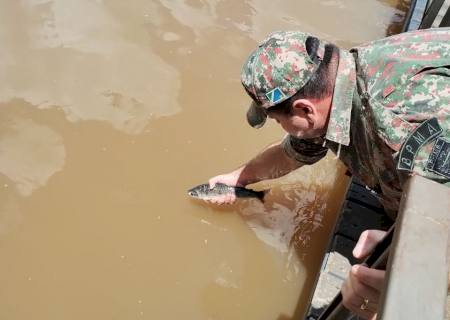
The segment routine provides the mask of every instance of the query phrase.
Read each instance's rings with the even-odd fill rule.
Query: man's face
[[[308,119],[304,115],[292,114],[287,114],[279,112],[268,112],[268,117],[278,122],[285,131],[289,134],[298,138],[308,139],[317,137],[322,135],[318,131]]]
[[[284,130],[291,135],[296,137],[305,139],[314,138],[315,132],[311,125],[304,117],[300,117],[293,114],[277,113],[271,112],[268,113],[268,117],[274,120],[279,123]]]

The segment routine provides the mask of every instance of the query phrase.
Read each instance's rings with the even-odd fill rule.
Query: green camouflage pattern
[[[290,31],[278,31],[270,35],[264,40],[259,45],[249,56],[243,66],[241,73],[241,82],[246,90],[257,104],[265,108],[273,106],[287,99],[296,93],[299,89],[303,87],[318,67],[311,59],[306,51],[305,42],[310,35],[302,32]],[[272,93],[277,88],[283,93],[274,97]]]
[[[348,106],[351,106],[356,86],[356,72],[354,59],[352,54],[348,51],[340,50],[339,55],[339,62],[333,94],[333,106],[331,110],[326,137],[328,140],[336,142],[343,145],[348,146],[350,142],[350,121],[352,108]]]
[[[341,50],[329,124],[322,148],[330,148],[346,164],[350,172],[365,184],[380,193],[381,200],[386,210],[393,214],[397,211],[402,191],[402,187],[408,175],[417,174],[450,186],[448,178],[426,170],[426,164],[435,141],[430,142],[421,147],[414,161],[413,172],[401,171],[397,170],[398,154],[407,136],[422,122],[433,117],[437,118],[443,130],[443,136],[450,139],[450,28],[439,28],[404,33],[365,44],[347,51]],[[298,153],[305,155],[296,138],[289,136],[284,144],[289,144]],[[314,154],[309,154],[313,159],[324,150],[317,149]],[[292,154],[292,150],[287,150],[287,154]],[[300,161],[306,164],[312,161]]]

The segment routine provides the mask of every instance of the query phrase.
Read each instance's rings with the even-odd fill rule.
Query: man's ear
[[[307,99],[298,99],[293,102],[292,106],[296,114],[301,116],[305,118],[309,123],[314,124],[317,120],[318,112],[317,108],[314,103]]]

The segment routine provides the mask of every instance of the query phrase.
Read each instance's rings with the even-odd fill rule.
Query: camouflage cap
[[[265,109],[273,106],[291,97],[303,87],[308,82],[312,75],[318,69],[318,64],[312,61],[307,52],[305,43],[310,34],[294,31],[279,31],[271,34],[264,40],[259,45],[249,56],[243,66],[241,73],[241,81],[248,94],[252,97],[253,101],[247,113],[247,120],[252,127],[259,128],[265,123],[266,119]]]

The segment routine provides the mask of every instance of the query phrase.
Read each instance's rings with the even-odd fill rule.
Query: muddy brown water
[[[302,169],[281,180],[260,184],[261,188],[272,188],[265,202],[242,201],[231,207],[210,206],[187,198],[186,190],[214,175],[233,169],[282,136],[281,131],[274,123],[260,130],[249,129],[244,120],[245,107],[249,102],[239,84],[239,72],[246,55],[269,32],[279,29],[301,29],[346,47],[384,36],[400,25],[404,10],[396,1],[312,0],[276,2],[267,0],[235,1],[204,0],[174,1],[165,0],[101,1],[0,0],[0,206],[0,318],[12,320],[27,319],[246,319],[271,320],[292,319],[302,315],[347,183],[342,167],[331,154],[317,165]]]

